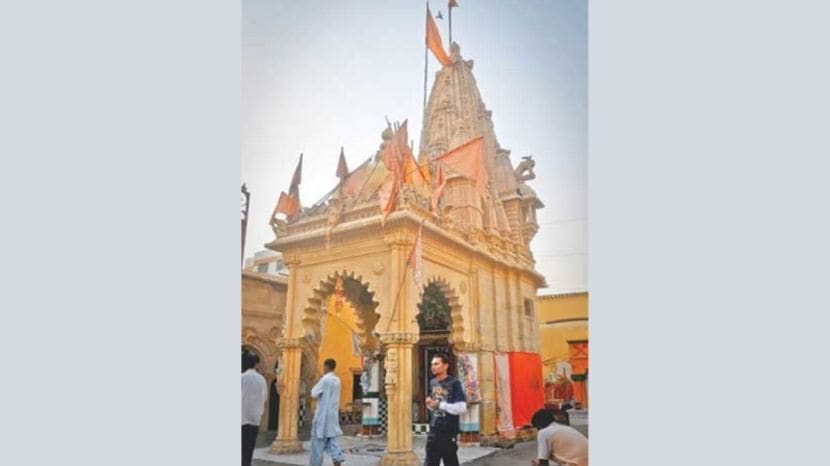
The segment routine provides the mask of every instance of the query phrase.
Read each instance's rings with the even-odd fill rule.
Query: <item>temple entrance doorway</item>
[[[447,296],[438,283],[433,282],[426,286],[421,301],[418,305],[419,312],[417,318],[420,329],[419,341],[415,356],[417,373],[413,380],[415,385],[413,389],[414,396],[413,405],[413,423],[424,424],[428,423],[428,417],[425,400],[429,393],[429,381],[433,377],[430,367],[433,356],[437,354],[446,354],[449,359],[449,375],[456,375],[455,366],[455,359],[450,341],[450,335],[452,327],[451,310]]]
[[[341,390],[339,404],[339,418],[342,428],[351,423],[351,430],[359,429],[361,416],[355,416],[354,412],[363,405],[355,407],[353,397],[356,381],[355,375],[363,372],[364,356],[376,352],[380,343],[374,332],[379,316],[375,311],[378,305],[368,283],[363,281],[361,276],[345,271],[336,271],[318,284],[304,311],[303,320],[305,334],[300,373],[301,378],[300,389],[299,438],[304,441],[309,437],[316,401],[312,399],[310,391],[323,374],[323,363],[328,357],[336,361],[335,375],[341,380]]]

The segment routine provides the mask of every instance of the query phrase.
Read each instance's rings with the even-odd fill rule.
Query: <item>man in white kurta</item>
[[[339,466],[345,459],[335,439],[343,434],[339,424],[339,405],[341,389],[341,382],[334,372],[336,365],[335,359],[327,359],[324,363],[324,374],[311,391],[311,396],[317,400],[317,404],[312,424],[311,435],[311,445],[310,466],[321,466],[324,451],[331,457],[335,466]]]
[[[254,450],[267,392],[266,382],[263,376],[257,372],[256,367],[259,361],[258,356],[245,351],[242,355],[242,366],[243,372],[241,376],[241,393],[242,397],[241,410],[242,452],[242,465],[247,466],[251,465]]]

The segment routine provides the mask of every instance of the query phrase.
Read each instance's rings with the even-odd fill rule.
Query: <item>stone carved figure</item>
[[[288,221],[279,219],[275,216],[273,216],[270,222],[270,225],[276,237],[280,237],[288,233]]]
[[[523,182],[535,179],[535,174],[533,170],[535,166],[535,162],[532,158],[532,156],[521,157],[523,160],[517,166],[515,170],[515,174],[517,182]]]
[[[383,130],[381,134],[382,142],[379,146],[378,150],[374,157],[374,162],[379,164],[382,160],[382,155],[386,147],[391,141],[393,137],[394,133],[391,124],[387,121],[387,127]]]
[[[333,229],[341,222],[344,212],[344,208],[345,204],[341,198],[337,197],[329,200],[327,221],[326,238],[326,248],[330,248],[330,239]]]

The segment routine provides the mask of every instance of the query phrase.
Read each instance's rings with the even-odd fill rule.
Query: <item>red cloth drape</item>
[[[513,352],[508,353],[510,370],[511,402],[514,428],[518,429],[525,425],[529,425],[533,414],[544,407],[544,391],[541,356],[537,353]]]

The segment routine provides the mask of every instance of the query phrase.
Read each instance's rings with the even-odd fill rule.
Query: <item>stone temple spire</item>
[[[477,195],[469,182],[458,178],[448,183],[445,193],[445,203],[452,207],[451,212],[454,221],[467,228],[478,229],[527,245],[529,241],[522,232],[526,230],[523,220],[529,216],[522,214],[520,182],[510,160],[510,151],[501,148],[496,137],[492,120],[492,112],[486,108],[473,73],[473,60],[463,60],[459,45],[454,42],[450,48],[451,65],[444,66],[436,73],[425,111],[421,135],[419,159],[432,160],[457,147],[475,138],[483,136],[485,165],[490,181],[489,194],[486,198]],[[505,205],[505,200],[516,200],[515,206]]]

